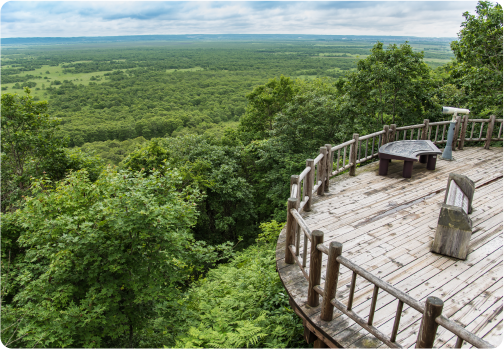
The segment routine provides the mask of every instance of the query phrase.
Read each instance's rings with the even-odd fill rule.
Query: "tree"
[[[247,134],[249,139],[265,139],[268,135],[268,131],[273,130],[273,121],[275,114],[281,110],[292,98],[298,89],[298,85],[288,77],[281,75],[279,79],[270,79],[267,84],[255,87],[253,91],[247,95],[248,104],[245,115],[241,120],[240,127],[242,134]]]
[[[452,68],[452,76],[458,86],[465,89],[466,96],[462,101],[472,112],[484,115],[495,114],[502,117],[503,63],[503,13],[502,6],[496,3],[494,7],[489,1],[479,1],[476,10],[476,15],[464,12],[465,21],[461,24],[462,28],[458,35],[459,40],[451,42],[451,46],[456,58],[456,62]]]
[[[130,154],[124,161],[124,167],[134,170],[158,168],[164,164],[173,168],[178,168],[183,178],[182,186],[193,185],[199,188],[204,194],[204,199],[198,203],[198,210],[200,214],[193,230],[196,238],[213,243],[220,243],[231,240],[237,241],[241,237],[248,239],[255,237],[256,232],[254,226],[256,219],[256,213],[252,200],[254,191],[252,185],[246,180],[241,166],[240,149],[235,146],[228,146],[213,144],[202,136],[186,135],[174,138],[154,139],[146,143],[140,148]]]
[[[61,182],[55,183],[46,179],[36,180],[34,184],[34,197],[26,198],[24,207],[2,216],[2,250],[11,248],[8,238],[17,239],[23,251],[10,261],[10,273],[6,268],[6,263],[2,263],[2,321],[2,340],[5,344],[11,336],[19,340],[16,344],[23,347],[131,347],[137,346],[156,347],[173,344],[170,340],[178,333],[176,329],[184,319],[184,309],[178,301],[184,288],[202,267],[207,267],[220,258],[220,251],[229,251],[229,244],[216,248],[194,241],[190,232],[197,218],[196,204],[201,197],[197,189],[192,186],[179,190],[181,179],[178,171],[160,168],[147,176],[145,171],[131,172],[109,167],[95,183],[91,182],[85,170],[72,173]]]
[[[340,80],[337,84],[343,99],[343,113],[347,113],[351,119],[364,116],[366,119],[355,121],[362,125],[393,123],[410,123],[422,115],[427,92],[430,87],[430,69],[423,61],[423,52],[414,52],[412,48],[407,42],[399,46],[395,44],[389,45],[387,49],[383,49],[383,43],[379,42],[374,45],[369,56],[359,61],[357,65],[357,71],[347,75],[345,79]]]
[[[1,208],[2,212],[16,209],[22,196],[30,194],[30,177],[40,177],[45,173],[51,180],[58,180],[64,177],[70,169],[76,170],[86,168],[92,179],[96,179],[102,168],[102,164],[99,158],[91,156],[85,156],[77,151],[66,149],[64,140],[58,135],[60,120],[49,116],[46,112],[48,107],[47,102],[35,102],[29,89],[25,89],[25,96],[14,94],[3,94],[1,98],[2,111],[1,120],[1,129],[2,133],[1,142],[2,149],[1,158],[2,163],[1,192]]]

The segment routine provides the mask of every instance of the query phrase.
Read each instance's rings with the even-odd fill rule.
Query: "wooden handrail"
[[[353,139],[332,147],[329,143],[320,148],[320,154],[314,159],[307,159],[305,168],[299,176],[291,176],[291,197],[288,202],[286,236],[285,262],[289,264],[296,263],[309,283],[308,302],[310,306],[318,306],[318,294],[322,295],[324,320],[331,321],[334,307],[348,316],[388,346],[402,348],[395,342],[404,303],[425,315],[426,304],[417,300],[367,271],[341,255],[342,244],[338,245],[338,252],[331,252],[335,247],[332,242],[330,248],[323,244],[323,232],[319,231],[312,232],[299,212],[311,210],[311,202],[313,194],[322,195],[329,190],[329,178],[350,169],[350,175],[355,175],[356,165],[379,156],[375,151],[375,140],[378,136],[377,149],[382,145],[400,138],[400,131],[403,131],[403,139],[407,137],[407,132],[411,130],[410,139],[414,139],[417,130],[416,139],[431,139],[432,131],[435,126],[434,144],[447,143],[445,136],[450,121],[430,122],[426,118],[422,124],[399,127],[385,125],[383,130],[362,136],[354,134]],[[503,141],[503,119],[496,119],[494,115],[487,119],[469,119],[467,115],[462,118],[458,116],[453,143],[453,150],[462,149],[466,141],[485,141],[485,148],[489,149],[491,141]],[[372,325],[377,296],[380,289],[398,299],[398,306],[390,339]],[[430,319],[425,328],[440,325],[457,336],[456,347],[461,347],[463,340],[479,348],[491,347],[492,345],[441,314]],[[367,321],[351,310],[357,276],[363,277],[374,285],[373,297],[369,316]],[[353,271],[352,280],[347,307],[335,298],[340,263]],[[417,343],[433,343],[435,335],[431,330],[420,328]],[[327,266],[325,289],[321,289],[320,282],[322,263],[322,254],[329,255]],[[309,272],[305,272],[308,240],[311,242]],[[301,229],[304,240],[302,262],[298,261]],[[473,137],[476,123],[481,123],[478,137]],[[360,159],[363,141],[366,142],[364,157]],[[495,123],[500,123],[497,137],[494,137]],[[371,153],[368,157],[368,139],[372,139]],[[335,171],[332,171],[335,151],[337,155]],[[466,138],[468,124],[472,124],[469,138]],[[484,138],[483,136],[484,124],[489,124]],[[442,124],[443,128],[439,141],[439,128]],[[347,164],[347,149],[350,145]],[[343,155],[341,160],[341,149],[343,149]]]

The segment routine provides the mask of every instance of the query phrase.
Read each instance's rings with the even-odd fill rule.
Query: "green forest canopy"
[[[303,347],[302,325],[288,304],[288,298],[275,272],[274,257],[275,242],[285,219],[285,201],[289,194],[289,177],[304,168],[304,160],[316,156],[319,145],[346,142],[354,132],[365,134],[381,129],[382,123],[417,124],[425,118],[437,121],[441,105],[469,108],[474,115],[502,117],[502,6],[480,1],[476,15],[466,14],[458,40],[451,44],[455,55],[447,51],[447,42],[374,43],[365,40],[295,41],[154,43],[119,42],[105,50],[105,45],[24,47],[5,49],[2,56],[2,164],[13,164],[2,169],[2,244],[1,335],[3,343],[12,347],[156,347],[169,346],[208,347]],[[477,52],[483,41],[493,43],[490,57]],[[103,157],[87,154],[95,148]]]

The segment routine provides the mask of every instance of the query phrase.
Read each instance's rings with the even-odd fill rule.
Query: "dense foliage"
[[[278,277],[275,266],[275,249],[277,236],[282,226],[274,221],[261,225],[263,232],[258,243],[237,254],[231,262],[210,271],[206,277],[194,285],[187,294],[188,309],[192,315],[187,318],[187,329],[177,339],[176,346],[190,348],[254,348],[263,347],[276,348],[303,347],[307,346],[299,335],[303,329],[301,320],[289,306],[288,297],[284,288]]]
[[[1,157],[2,164],[1,189],[1,210],[15,210],[21,197],[30,193],[30,177],[39,177],[43,174],[47,174],[52,180],[60,180],[71,169],[76,170],[87,167],[90,178],[95,179],[101,170],[101,159],[83,155],[79,150],[70,150],[64,147],[65,143],[57,134],[59,120],[47,114],[47,102],[35,102],[27,88],[23,97],[16,94],[3,94],[1,101],[2,106],[1,127],[2,134],[1,141],[2,152]]]
[[[464,13],[465,20],[462,24],[462,29],[459,33],[459,40],[452,42],[452,48],[456,57],[456,62],[451,71],[452,76],[456,85],[465,92],[461,99],[462,103],[472,111],[484,116],[495,115],[502,118],[503,82],[503,10],[500,4],[493,5],[487,1],[480,1],[476,8],[476,16],[468,12]]]
[[[198,190],[190,185],[179,191],[181,179],[178,171],[162,169],[154,171],[148,177],[144,171],[130,172],[107,168],[93,184],[84,170],[73,173],[57,184],[44,179],[33,183],[33,197],[27,198],[24,207],[2,218],[2,251],[18,270],[4,269],[3,291],[11,295],[10,302],[4,302],[2,327],[19,322],[5,334],[16,330],[26,346],[73,347],[125,347],[157,345],[155,336],[151,339],[152,328],[157,326],[170,333],[175,333],[174,327],[181,319],[165,315],[176,312],[180,306],[177,301],[182,295],[181,287],[188,283],[194,275],[219,258],[215,250],[193,240],[190,229],[195,223],[197,215],[196,204],[200,197]],[[217,248],[225,252],[229,250],[229,243]]]
[[[429,50],[419,51],[418,43],[340,42],[181,42],[117,45],[106,49],[98,44],[86,50],[79,46],[8,49],[2,60],[2,140],[2,236],[1,335],[4,345],[17,347],[303,347],[302,325],[288,305],[288,298],[275,271],[275,243],[282,226],[291,175],[302,172],[306,159],[316,157],[321,146],[346,142],[354,132],[365,134],[380,130],[385,123],[410,124],[440,118],[441,105],[470,108],[473,114],[502,116],[502,7],[483,1],[478,4],[476,16],[466,13],[458,41],[451,43],[456,59],[448,63],[453,54],[443,51],[446,43],[425,42]],[[427,63],[426,58],[446,59],[446,65]],[[33,88],[20,96],[10,92],[26,86]]]

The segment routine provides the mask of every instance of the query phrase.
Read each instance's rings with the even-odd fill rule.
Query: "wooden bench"
[[[404,160],[403,171],[403,178],[411,178],[413,165],[413,161],[418,161],[416,157],[420,156],[420,163],[427,163],[427,170],[435,170],[437,155],[442,153],[434,144],[434,143],[428,140],[404,140],[402,141],[390,142],[380,147],[378,153],[380,161],[379,166],[379,175],[387,176],[388,169],[388,165],[391,160]]]
[[[472,211],[472,201],[475,189],[475,183],[466,176],[451,173],[448,180],[445,197],[440,213],[433,243],[430,251],[465,260],[468,252],[470,239],[472,234],[472,221],[468,216]]]

